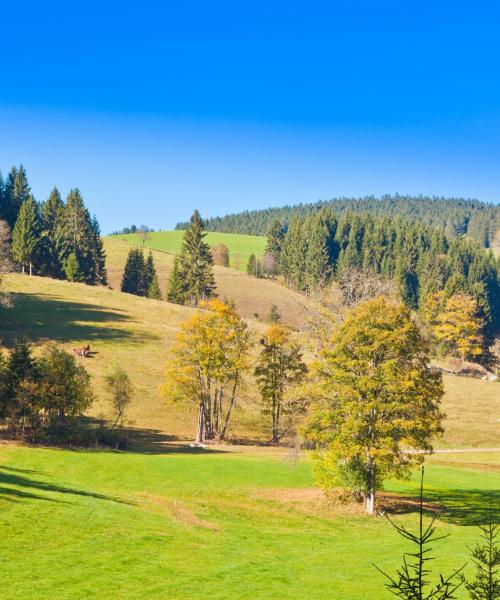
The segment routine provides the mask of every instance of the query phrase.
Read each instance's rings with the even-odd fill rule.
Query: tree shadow
[[[107,325],[108,324],[122,324],[133,321],[125,311],[118,309],[110,309],[97,305],[83,302],[69,301],[55,294],[14,292],[14,305],[10,308],[0,307],[0,317],[2,324],[0,335],[2,344],[7,347],[11,347],[17,338],[25,338],[35,342],[40,342],[48,339],[64,342],[75,340],[100,341],[126,340],[133,343],[135,337],[137,343],[142,343],[146,339],[152,340],[160,338],[142,330],[139,336],[125,329]]]
[[[0,465],[0,499],[12,500],[29,499],[33,499],[57,502],[68,502],[48,496],[35,493],[37,491],[91,498],[102,500],[110,501],[121,504],[133,505],[132,502],[116,497],[64,486],[50,483],[31,478],[22,473],[32,473],[28,470],[17,469]]]
[[[228,452],[219,448],[212,448],[209,444],[204,448],[191,445],[189,440],[181,438],[177,436],[165,434],[159,430],[151,429],[128,429],[127,433],[130,437],[130,444],[123,452],[130,453],[134,453],[150,455],[167,454],[175,455],[176,454],[202,454],[207,455],[224,454]]]
[[[490,518],[490,506],[493,512],[494,521],[499,518],[498,509],[500,502],[500,490],[456,489],[451,489],[442,490],[424,490],[423,507],[426,515],[454,525],[471,526],[477,526],[487,524]],[[419,501],[417,497],[404,496],[381,493],[380,509],[391,514],[407,514],[419,512]]]

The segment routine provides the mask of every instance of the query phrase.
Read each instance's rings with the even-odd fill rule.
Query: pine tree
[[[30,189],[24,167],[20,165],[19,169],[12,167],[5,184],[4,195],[4,202],[2,218],[4,218],[12,229],[14,228],[18,215],[22,205],[30,196]]]
[[[213,261],[209,246],[204,241],[205,234],[203,222],[198,211],[196,209],[191,218],[190,223],[184,235],[180,259],[180,270],[185,281],[186,290],[185,297],[185,303],[195,306],[202,300],[207,300],[215,295],[215,280],[212,267]]]
[[[498,543],[499,527],[493,520],[493,515],[491,506],[490,505],[489,520],[486,525],[480,526],[482,542],[478,542],[471,552],[473,561],[476,568],[475,576],[473,580],[463,579],[471,600],[500,600],[500,547]]]
[[[32,273],[32,268],[39,237],[40,225],[37,204],[31,196],[22,204],[12,235],[12,254],[14,259],[21,267],[23,273],[25,273],[25,268],[28,267],[30,276]]]
[[[149,251],[148,256],[145,263],[144,280],[143,285],[144,283],[144,288],[148,291],[151,285],[156,274],[156,270],[155,268],[153,256],[151,251]]]
[[[178,304],[184,304],[186,300],[186,287],[180,264],[180,260],[177,255],[174,260],[173,268],[170,274],[167,287],[167,301]]]
[[[155,273],[151,282],[149,286],[147,294],[148,298],[152,299],[161,300],[162,298],[161,291],[157,274]]]
[[[59,193],[58,189],[54,187],[50,194],[48,199],[41,205],[41,231],[38,268],[41,274],[48,275],[57,278],[63,277],[64,273],[62,268],[61,257],[63,246],[63,240],[62,221],[64,209],[64,204]]]
[[[74,189],[69,192],[63,214],[63,223],[64,245],[62,253],[62,258],[63,262],[71,253],[75,253],[79,263],[79,267],[83,282],[93,284],[95,283],[97,278],[96,271],[96,266],[94,258],[92,226],[89,213],[84,204],[83,199],[78,189]]]
[[[247,265],[247,273],[251,276],[259,278],[262,276],[262,269],[260,263],[253,252],[249,258]]]
[[[94,216],[91,221],[90,228],[90,232],[91,250],[93,262],[93,271],[95,274],[95,279],[92,283],[103,285],[107,285],[107,272],[105,263],[106,261],[106,256],[101,236],[100,227],[96,217]]]
[[[145,296],[147,294],[147,290],[145,287],[145,270],[146,272],[144,257],[142,250],[134,247],[129,250],[121,284],[121,291],[141,296]]]
[[[67,280],[71,282],[77,282],[82,280],[82,276],[77,256],[73,251],[65,260],[63,266],[63,271],[65,275]]]
[[[275,219],[270,225],[267,232],[267,237],[266,248],[265,252],[271,254],[276,260],[278,264],[279,262],[282,245],[285,233],[281,224],[279,220]]]

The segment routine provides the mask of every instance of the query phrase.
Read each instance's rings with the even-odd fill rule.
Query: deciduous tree
[[[305,433],[316,444],[315,469],[320,484],[327,488],[342,485],[360,493],[364,497],[366,513],[374,514],[376,492],[386,476],[404,477],[412,467],[423,460],[422,454],[405,452],[410,449],[428,451],[432,449],[432,437],[441,430],[441,415],[439,405],[443,392],[441,375],[428,367],[428,348],[407,307],[378,296],[360,305],[350,313],[336,335],[332,338],[330,347],[323,350],[314,370],[316,380],[310,391],[316,403]]]
[[[192,316],[183,323],[172,348],[172,355],[167,366],[164,393],[169,400],[186,402],[198,410],[197,442],[225,437],[227,429],[244,373],[248,370],[250,363],[249,353],[250,333],[246,324],[232,307],[217,299],[202,302]]]
[[[306,366],[302,360],[302,354],[299,346],[293,339],[289,329],[280,325],[273,325],[268,330],[265,337],[261,339],[262,349],[254,372],[262,401],[264,414],[271,415],[272,429],[272,441],[277,442],[281,435],[281,419],[284,414],[290,414],[296,406],[292,401],[286,401],[285,397],[289,386],[300,381],[306,373]]]

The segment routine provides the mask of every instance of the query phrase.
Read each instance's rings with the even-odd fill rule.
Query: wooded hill
[[[438,228],[450,238],[463,235],[469,236],[486,248],[495,245],[495,233],[500,230],[500,206],[483,202],[461,198],[449,198],[418,196],[385,195],[380,198],[369,196],[361,198],[334,198],[330,200],[307,204],[287,205],[282,207],[248,211],[210,218],[205,221],[207,231],[260,235],[265,235],[270,222],[277,220],[286,228],[295,216],[303,218],[312,213],[316,213],[327,206],[337,215],[345,212],[366,213],[379,217],[388,216],[392,218],[397,216],[406,221],[417,222]],[[185,229],[188,223],[179,223],[176,229]],[[497,246],[500,242],[497,237]]]

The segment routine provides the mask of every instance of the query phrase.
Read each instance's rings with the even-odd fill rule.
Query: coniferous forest
[[[4,180],[0,172],[0,219],[6,222],[10,230],[11,252],[13,260],[22,272],[91,284],[107,284],[107,278],[104,251],[99,224],[95,216],[91,217],[78,188],[71,189],[64,202],[56,186],[51,192],[48,198],[41,202],[36,201],[32,194],[25,169],[22,165],[18,168],[13,166]]]
[[[266,235],[269,224],[277,219],[284,227],[289,226],[294,216],[304,218],[310,214],[318,212],[327,207],[338,216],[344,212],[367,213],[376,217],[393,217],[398,216],[405,221],[416,222],[435,227],[444,232],[448,238],[467,235],[486,248],[494,245],[495,232],[500,228],[500,206],[462,198],[445,198],[420,196],[416,197],[400,195],[385,195],[378,199],[373,196],[361,198],[335,198],[331,200],[306,204],[288,205],[281,207],[247,211],[207,219],[205,223],[207,231],[260,235]],[[187,223],[179,223],[176,228],[183,229],[187,228]]]

